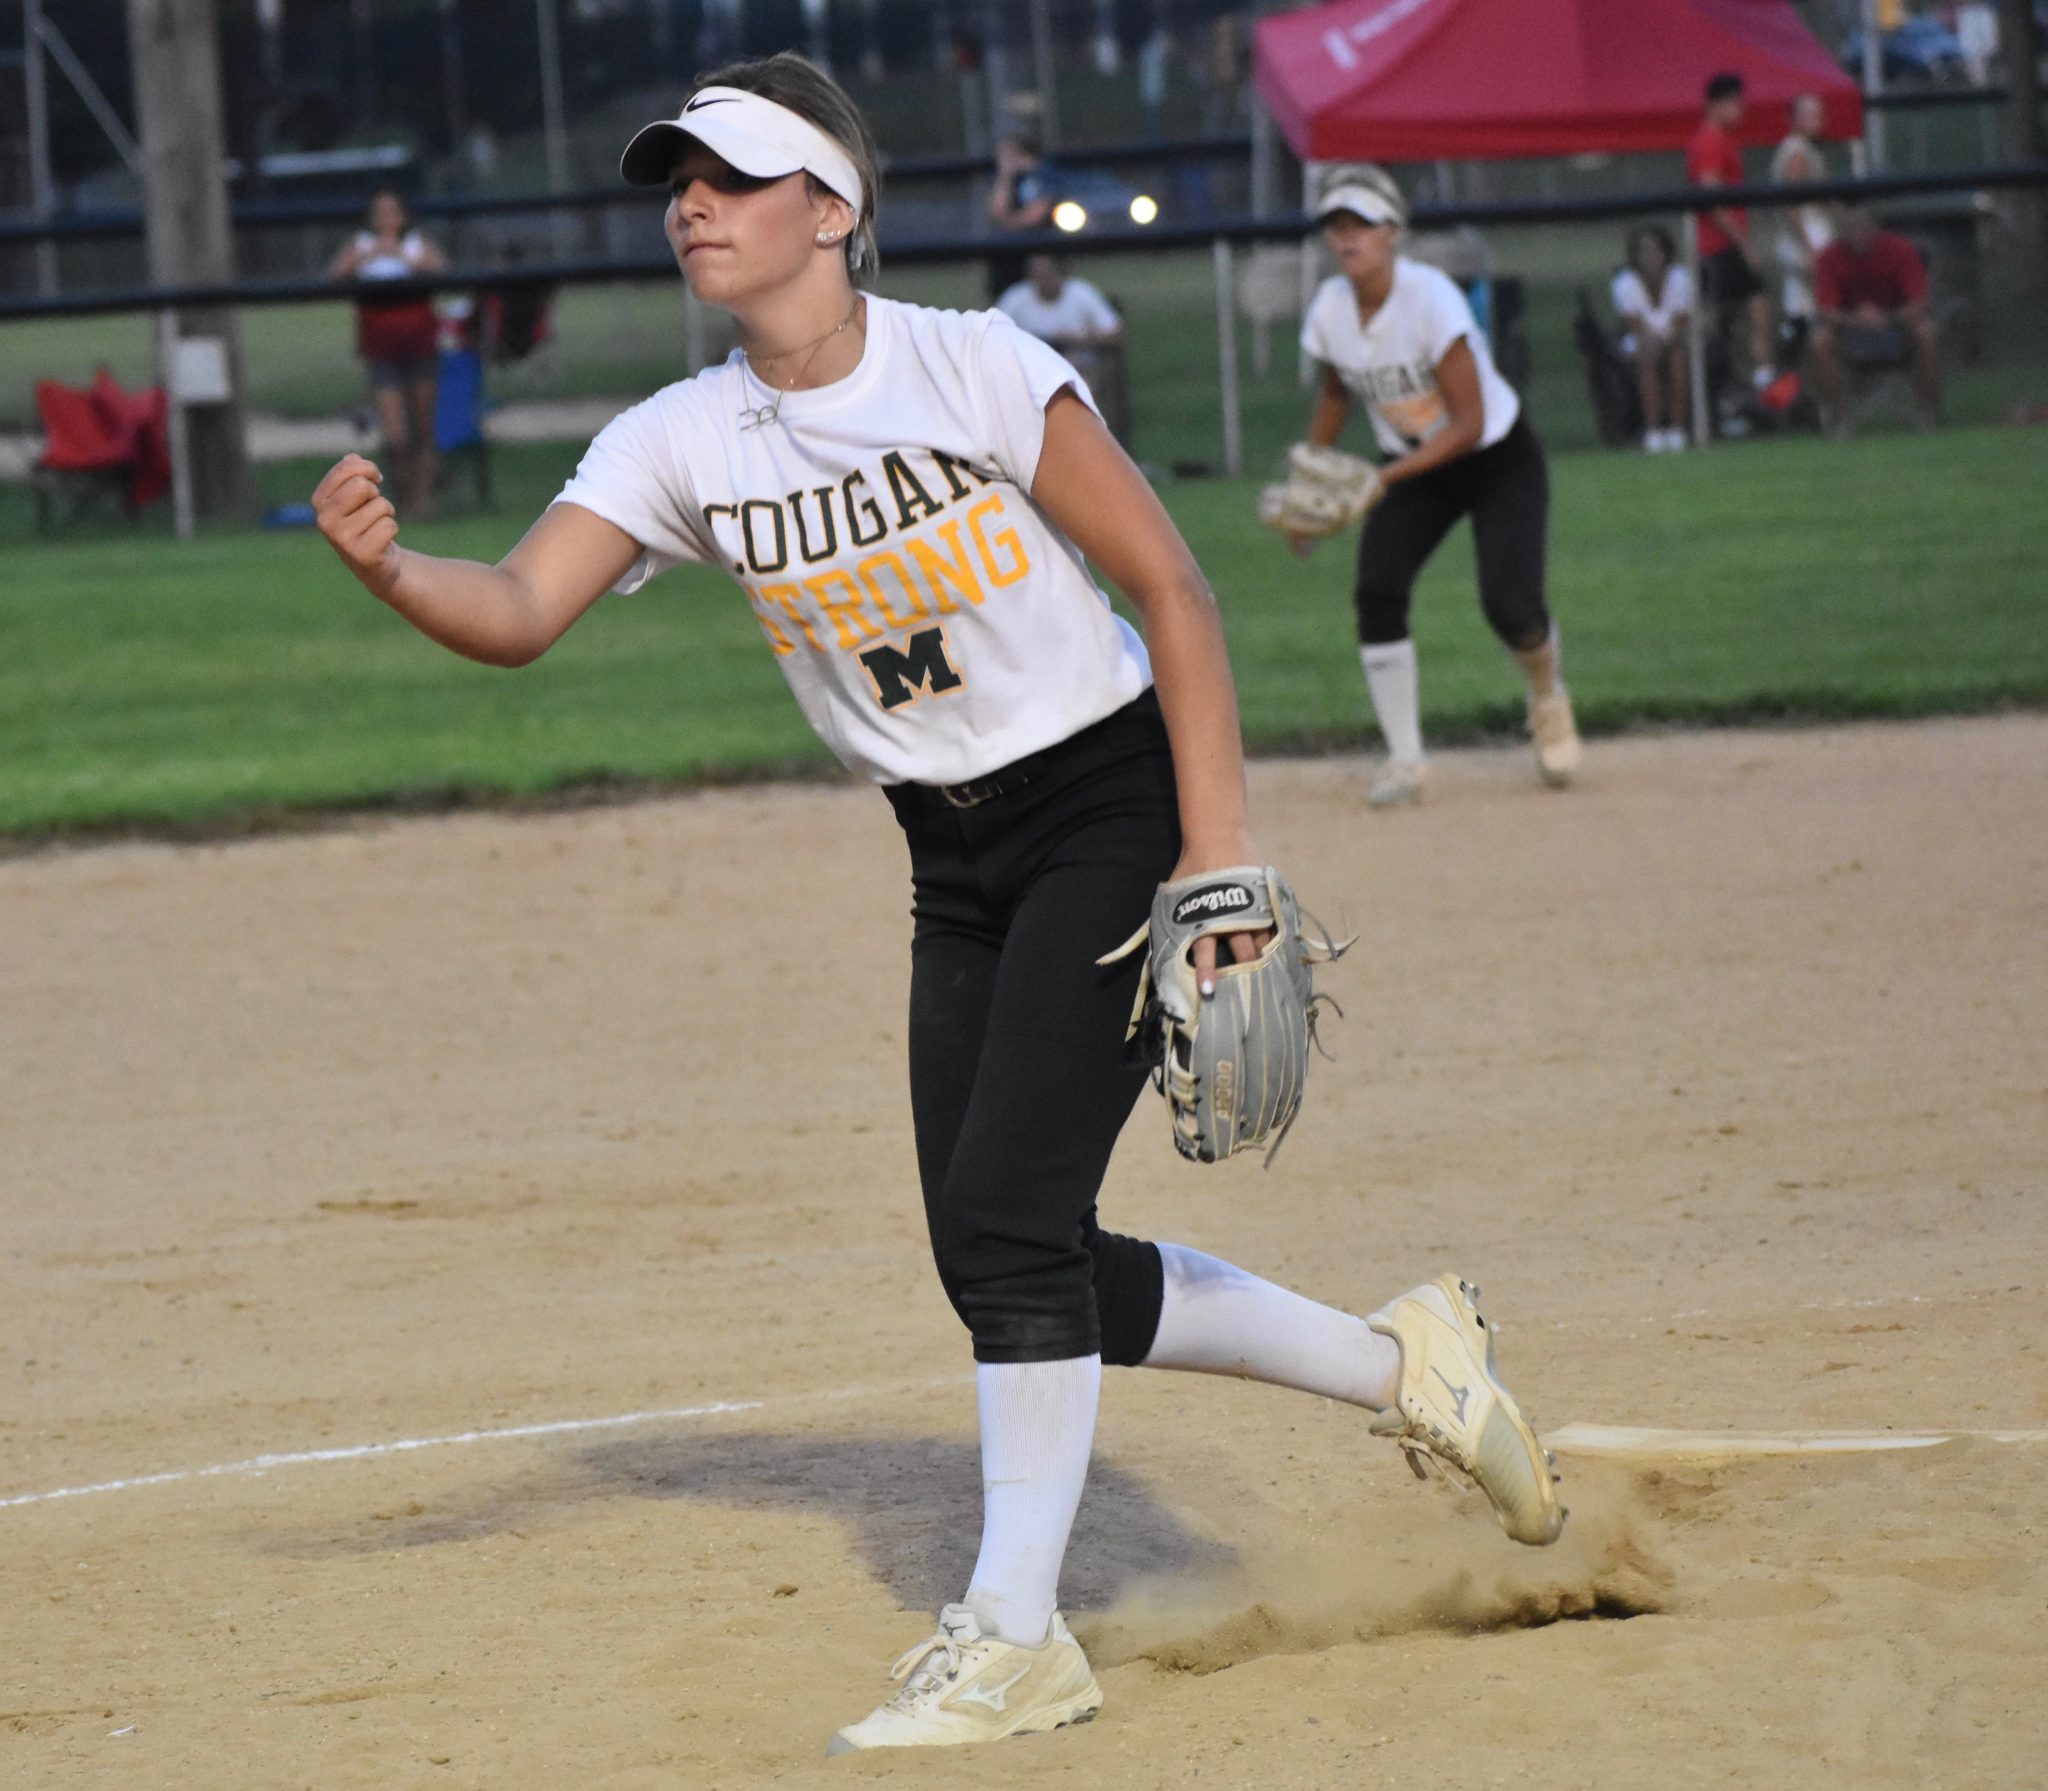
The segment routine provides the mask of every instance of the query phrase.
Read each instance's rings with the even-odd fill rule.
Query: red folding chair
[[[132,517],[168,490],[171,482],[166,396],[159,387],[137,393],[128,392],[103,368],[85,392],[48,379],[36,382],[35,398],[46,446],[32,471],[39,529],[49,530],[61,505],[67,505],[74,520],[101,502],[117,502]]]

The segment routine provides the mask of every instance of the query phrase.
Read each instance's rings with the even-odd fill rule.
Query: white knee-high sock
[[[1562,687],[1561,658],[1561,640],[1554,618],[1547,638],[1535,648],[1510,652],[1522,671],[1532,700],[1541,700]]]
[[[1420,726],[1417,658],[1412,638],[1380,645],[1361,646],[1360,655],[1371,704],[1391,758],[1408,763],[1420,763],[1424,757]]]
[[[1059,1574],[1086,1477],[1099,1400],[1102,1359],[1098,1355],[1060,1361],[976,1366],[984,1497],[984,1525],[980,1553],[965,1601],[984,1631],[1014,1644],[1035,1647],[1045,1642],[1057,1604]]]
[[[1377,1410],[1392,1404],[1398,1383],[1400,1352],[1397,1343],[1372,1331],[1365,1320],[1309,1300],[1218,1259],[1175,1244],[1161,1243],[1164,1295],[1159,1326],[1144,1366],[1237,1376],[1290,1387]]]

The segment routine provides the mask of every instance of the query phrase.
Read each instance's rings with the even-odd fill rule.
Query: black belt
[[[1150,687],[1131,703],[1052,746],[1024,756],[980,778],[949,785],[901,784],[893,789],[943,801],[947,806],[964,811],[998,797],[1013,794],[1048,774],[1077,749],[1085,749],[1098,735],[1127,722],[1133,716],[1157,715],[1157,696]]]
[[[928,786],[948,805],[956,809],[970,809],[994,798],[1015,793],[1042,776],[1071,748],[1078,735],[1052,747],[1027,755],[983,777],[951,785]]]

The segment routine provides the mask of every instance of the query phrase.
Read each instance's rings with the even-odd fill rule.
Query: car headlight
[[[1159,216],[1159,206],[1155,199],[1147,194],[1140,193],[1130,200],[1128,210],[1132,222],[1140,226],[1150,225]]]
[[[1088,213],[1082,205],[1072,200],[1063,200],[1054,207],[1051,217],[1055,227],[1064,232],[1074,233],[1083,229],[1088,222]]]

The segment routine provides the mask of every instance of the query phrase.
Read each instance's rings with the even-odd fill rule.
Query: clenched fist
[[[312,501],[318,528],[354,576],[380,598],[387,595],[396,578],[399,550],[397,546],[398,523],[394,506],[381,492],[383,474],[371,460],[350,452],[334,465],[316,487]]]

